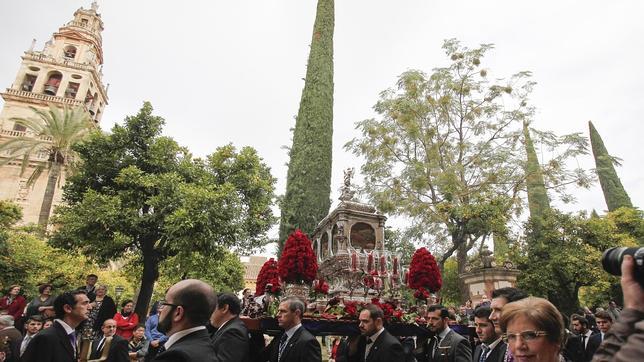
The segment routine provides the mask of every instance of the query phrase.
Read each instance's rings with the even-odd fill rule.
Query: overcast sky
[[[441,48],[444,39],[457,38],[470,48],[482,43],[494,43],[496,47],[483,61],[483,66],[492,70],[496,76],[506,76],[521,70],[532,70],[537,85],[531,98],[538,111],[532,126],[561,133],[586,132],[588,119],[593,121],[611,154],[623,159],[623,166],[617,171],[635,206],[644,205],[644,172],[644,152],[638,150],[644,140],[644,20],[644,1],[503,1],[349,0],[336,2],[335,53],[335,88],[332,199],[337,198],[344,168],[361,166],[359,161],[341,147],[357,134],[353,123],[374,116],[372,109],[381,91],[394,85],[398,75],[411,68],[430,72],[432,68],[449,64]],[[290,131],[299,106],[317,0],[156,1],[150,0],[99,0],[103,22],[104,81],[109,84],[109,101],[101,125],[104,130],[138,111],[145,99],[152,103],[157,114],[166,118],[165,133],[201,157],[230,142],[239,147],[247,145],[255,147],[278,179],[277,193],[284,193],[288,158],[282,146],[291,144]],[[0,3],[0,88],[9,87],[16,76],[22,52],[28,49],[32,38],[36,38],[39,51],[54,31],[71,19],[76,8],[90,6],[90,0],[6,0]],[[578,203],[561,207],[567,211],[607,209],[598,183],[589,190],[574,190]],[[583,167],[595,167],[590,155],[576,160]]]

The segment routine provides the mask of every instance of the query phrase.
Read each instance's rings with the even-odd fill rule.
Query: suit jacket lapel
[[[284,361],[286,357],[292,349],[292,348],[298,340],[302,332],[303,326],[300,326],[300,328],[298,328],[290,339],[288,339],[287,344],[282,353],[281,357],[278,362],[280,361]],[[279,342],[278,344],[278,350],[279,348]]]
[[[383,330],[383,331],[376,339],[373,343],[373,345],[369,351],[369,353],[366,358],[365,361],[370,361],[371,359],[375,354],[380,349],[383,342],[386,337],[387,336],[384,335],[389,333],[385,330]],[[366,348],[366,343],[365,345],[365,350]]]
[[[66,332],[64,327],[58,323],[54,323],[54,326],[59,336],[59,339],[65,349],[72,358],[75,359],[74,349],[73,348],[70,341],[69,337]]]

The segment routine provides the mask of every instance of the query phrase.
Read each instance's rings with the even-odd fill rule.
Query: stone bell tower
[[[40,52],[34,49],[36,41],[32,42],[30,49],[23,54],[21,64],[13,84],[0,94],[5,101],[0,116],[0,144],[12,138],[24,136],[31,136],[26,128],[14,122],[11,118],[38,118],[30,108],[47,109],[49,104],[59,106],[80,107],[89,114],[91,120],[98,126],[108,100],[107,89],[103,84],[102,75],[103,54],[101,33],[103,29],[103,24],[95,1],[89,9],[80,8],[73,15],[73,19],[58,29]],[[28,169],[21,173],[20,161],[12,162],[0,167],[0,199],[16,202],[23,208],[23,223],[37,222],[47,180],[46,174],[41,175],[31,186],[27,186],[27,180],[32,173],[34,167],[47,161],[47,155],[35,153],[30,159]],[[61,201],[62,181],[54,194],[54,206]],[[0,163],[6,159],[6,154],[0,153]]]

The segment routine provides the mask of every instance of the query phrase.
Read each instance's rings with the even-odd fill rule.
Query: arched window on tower
[[[78,91],[79,85],[79,83],[71,82],[69,82],[68,85],[67,89],[65,91],[65,98],[68,98],[75,99]]]
[[[21,90],[23,91],[32,92],[35,83],[37,78],[37,76],[33,74],[26,74],[21,86]]]
[[[65,47],[63,51],[63,54],[66,59],[72,60],[75,58],[77,50],[76,47],[72,46],[73,45],[69,45]]]
[[[62,79],[62,75],[60,72],[54,71],[49,73],[48,79],[44,87],[44,92],[45,94],[54,96],[56,95]]]
[[[93,99],[93,97],[90,91],[88,90],[84,101],[85,105],[85,106],[89,108],[91,106]]]

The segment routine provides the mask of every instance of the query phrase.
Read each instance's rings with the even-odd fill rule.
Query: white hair
[[[14,319],[12,316],[8,315],[4,315],[0,316],[0,325],[2,325],[6,327],[9,327],[14,326]]]

